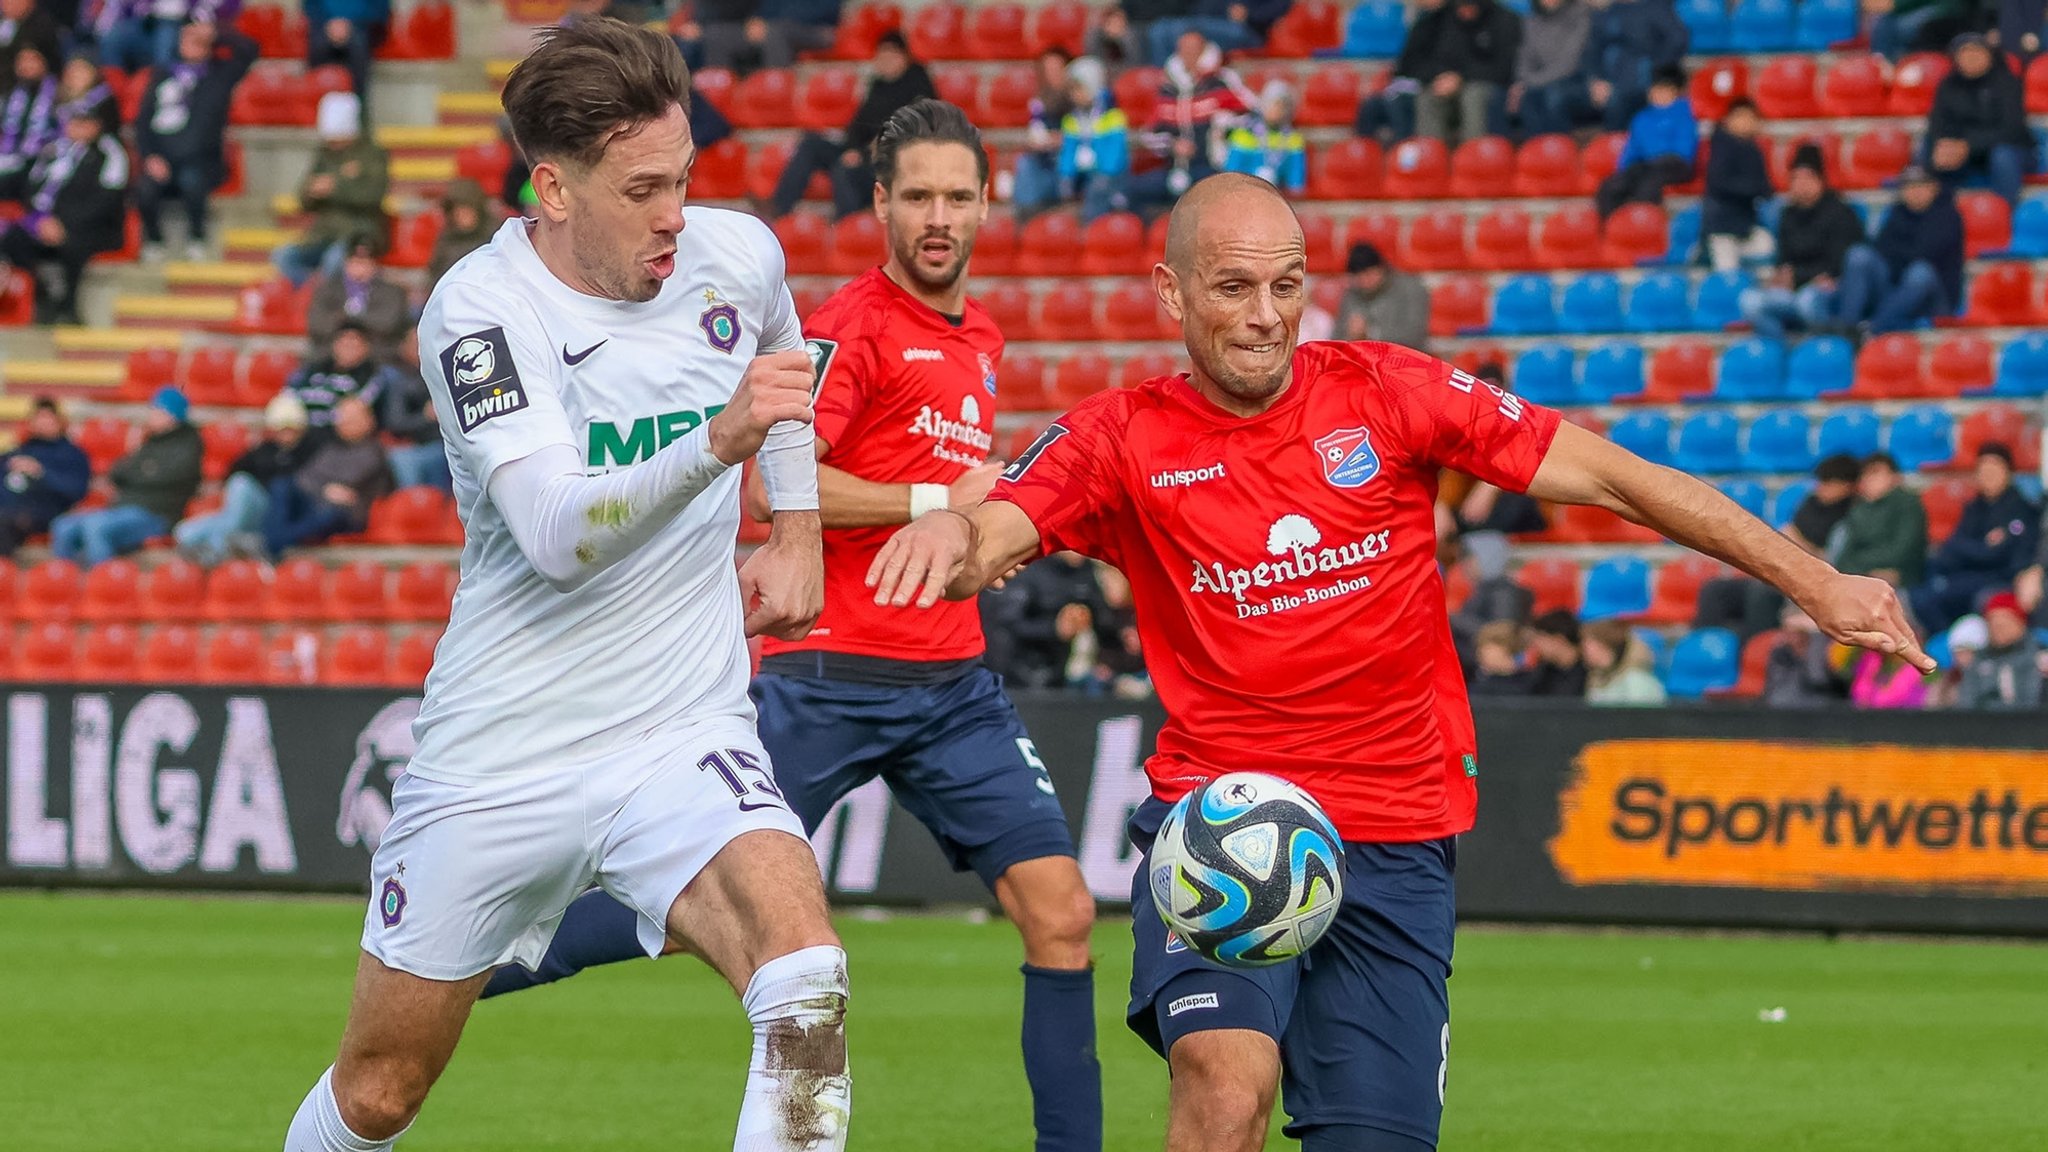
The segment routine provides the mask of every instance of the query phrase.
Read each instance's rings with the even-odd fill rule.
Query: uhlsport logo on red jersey
[[[1329,483],[1339,488],[1357,488],[1371,480],[1380,471],[1380,461],[1370,442],[1370,434],[1367,428],[1360,426],[1331,431],[1314,441],[1313,445]]]

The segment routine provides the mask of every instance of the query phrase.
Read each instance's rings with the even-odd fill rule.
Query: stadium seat
[[[1691,621],[1696,614],[1701,587],[1709,580],[1727,575],[1727,569],[1717,561],[1704,556],[1688,555],[1659,566],[1653,575],[1651,604],[1644,618],[1646,623],[1665,624],[1681,624]]]
[[[1574,195],[1580,190],[1579,179],[1580,154],[1576,143],[1569,135],[1549,134],[1533,137],[1523,143],[1517,153],[1512,186],[1513,194],[1520,196],[1562,197]]]
[[[1466,219],[1460,211],[1446,209],[1434,209],[1412,219],[1399,259],[1402,266],[1411,271],[1428,271],[1467,268],[1471,263],[1466,247]]]
[[[1308,75],[1302,86],[1300,105],[1296,118],[1297,125],[1304,127],[1334,127],[1352,125],[1361,96],[1358,69],[1339,65],[1318,67]]]
[[[1768,511],[1769,495],[1763,484],[1750,480],[1728,480],[1716,485],[1722,493],[1745,511],[1760,519],[1764,519]]]
[[[1538,614],[1558,608],[1576,611],[1580,605],[1580,569],[1569,559],[1550,557],[1532,561],[1523,565],[1515,575],[1515,581],[1533,594],[1532,613]]]
[[[1782,526],[1791,522],[1797,510],[1814,488],[1814,481],[1802,478],[1787,484],[1776,492],[1772,500],[1771,514],[1765,519],[1774,526]]]
[[[1746,61],[1739,57],[1715,59],[1703,62],[1691,74],[1689,85],[1689,99],[1695,116],[1704,122],[1720,119],[1734,100],[1748,95],[1749,73]]]
[[[1644,389],[1642,348],[1632,343],[1613,342],[1600,345],[1588,352],[1582,365],[1578,393],[1581,403],[1605,404],[1639,397]]]
[[[1738,681],[1740,670],[1740,647],[1734,633],[1720,628],[1695,629],[1681,638],[1673,648],[1666,677],[1666,692],[1675,699],[1698,699],[1712,692],[1734,689]]]
[[[1803,340],[1794,346],[1786,362],[1785,391],[1793,399],[1808,400],[1845,394],[1852,388],[1854,376],[1854,350],[1848,340],[1837,336],[1815,336]]]
[[[379,685],[387,682],[390,675],[390,655],[386,633],[380,628],[357,626],[343,630],[328,650],[321,665],[319,679],[322,684],[360,686]]]
[[[1683,204],[1668,214],[1668,235],[1664,257],[1661,262],[1668,265],[1697,264],[1701,259],[1700,247],[1701,243],[1702,213],[1699,204]]]
[[[1994,349],[1990,341],[1973,334],[1962,334],[1946,337],[1933,349],[1929,361],[1928,376],[1930,385],[1944,394],[1959,394],[1989,389],[1993,382]]]
[[[455,570],[447,565],[430,561],[416,561],[399,570],[390,604],[391,617],[398,619],[441,621],[447,619],[456,581]]]
[[[303,556],[281,562],[274,569],[268,605],[268,617],[282,621],[318,621],[325,615],[327,570],[317,561]]]
[[[1750,423],[1740,465],[1744,471],[1768,473],[1805,472],[1812,468],[1815,459],[1811,424],[1805,413],[1796,408],[1778,408],[1763,413]]]
[[[1027,13],[1023,5],[1012,2],[976,4],[968,14],[965,27],[965,58],[979,60],[1000,60],[1021,58],[1028,52],[1030,40],[1026,33]]]
[[[3,642],[6,636],[5,625],[15,619],[17,614],[19,589],[19,571],[11,560],[0,558],[0,667],[4,667],[4,649],[8,646]]]
[[[1724,0],[1679,0],[1678,12],[1690,33],[1689,50],[1700,53],[1726,52],[1734,48],[1731,18]],[[1753,51],[1745,46],[1742,51]]]
[[[1945,540],[1952,534],[1965,506],[1976,495],[1973,480],[1962,477],[1945,477],[1936,479],[1925,487],[1920,494],[1927,521],[1928,538],[1932,541]]]
[[[1901,332],[1876,337],[1866,342],[1857,354],[1852,394],[1860,398],[1877,399],[1910,397],[1922,395],[1921,344],[1914,338]]]
[[[2033,332],[2017,337],[2000,351],[1996,380],[1992,391],[1993,395],[2009,397],[2037,397],[2048,393],[2048,334]]]
[[[1801,0],[1797,11],[1792,47],[1798,50],[1824,51],[1833,44],[1853,38],[1858,33],[1859,11],[1856,0]]]
[[[1132,357],[1125,362],[1121,382],[1123,387],[1132,387],[1155,378],[1178,375],[1184,370],[1183,363],[1184,357],[1178,354],[1160,353],[1147,353]]]
[[[1733,51],[1745,53],[1762,53],[1786,51],[1794,46],[1795,10],[1791,0],[1737,0],[1730,16],[1730,46]]]
[[[441,629],[419,629],[406,634],[393,651],[390,673],[392,684],[411,688],[422,685],[431,669],[436,647],[442,634]]]
[[[1515,206],[1492,206],[1482,214],[1474,225],[1471,256],[1472,267],[1486,270],[1511,271],[1532,267],[1531,241],[1532,223],[1528,214]]]
[[[796,122],[795,101],[795,85],[792,72],[787,69],[762,69],[749,75],[735,85],[728,114],[735,127],[745,129],[759,129],[791,126]]]
[[[1818,112],[1825,117],[1881,117],[1889,100],[1885,63],[1881,57],[1866,55],[1846,55],[1832,63],[1820,79],[1818,94]],[[1818,0],[1807,0],[1808,7]]]
[[[513,156],[510,147],[502,140],[493,139],[465,145],[455,152],[457,176],[474,180],[487,189],[501,188]],[[692,191],[697,191],[697,185],[703,175],[703,157],[699,157],[697,170],[692,177]],[[722,109],[727,102],[714,100]],[[704,73],[699,73],[694,78],[701,82]]]
[[[1399,53],[1406,37],[1405,7],[1396,0],[1363,0],[1352,8],[1344,26],[1343,37],[1336,54],[1349,58],[1370,58],[1391,57]]]
[[[1130,123],[1134,126],[1148,124],[1153,118],[1158,102],[1158,92],[1164,75],[1161,69],[1153,67],[1127,68],[1117,77],[1112,86],[1116,106],[1124,111]]]
[[[1742,272],[1714,272],[1702,279],[1693,311],[1691,327],[1716,332],[1741,319],[1740,295],[1751,286],[1749,278]]]
[[[1339,276],[1345,272],[1345,253],[1339,250],[1336,221],[1325,213],[1313,211],[1299,211],[1296,218],[1302,230],[1309,271],[1312,276]],[[1144,269],[1148,273],[1151,265],[1163,258],[1165,248],[1161,243],[1155,255],[1149,251],[1145,253]]]
[[[398,218],[391,227],[391,242],[383,262],[392,267],[417,269],[427,267],[443,224],[439,211],[435,210]]]
[[[1816,446],[1816,455],[1821,458],[1844,453],[1863,459],[1879,450],[1881,422],[1874,409],[1853,405],[1841,407],[1830,413],[1820,425]]]
[[[1448,155],[1442,141],[1424,137],[1414,137],[1396,144],[1387,155],[1382,182],[1383,194],[1391,198],[1416,200],[1441,198],[1447,193],[1449,180]]]
[[[1515,167],[1515,148],[1504,136],[1485,136],[1466,141],[1457,146],[1450,159],[1450,195],[1454,197],[1481,198],[1495,198],[1511,186]]]
[[[177,382],[193,404],[207,406],[232,404],[236,402],[236,385],[238,349],[227,346],[209,346],[197,349],[186,356],[179,366]]]
[[[1095,299],[1091,288],[1086,282],[1070,282],[1055,285],[1039,298],[1036,319],[1029,329],[1037,339],[1048,341],[1091,341],[1100,337],[1095,316]]]
[[[886,243],[880,222],[871,212],[858,212],[838,221],[833,225],[826,263],[828,271],[836,277],[852,278],[881,263],[886,253]]]
[[[1447,277],[1431,289],[1430,331],[1432,335],[1451,336],[1484,330],[1488,322],[1488,290],[1483,277],[1461,275]],[[1170,336],[1179,335],[1176,329]]]
[[[1558,505],[1551,509],[1552,532],[1563,542],[1615,544],[1624,543],[1655,543],[1662,539],[1655,531],[1631,523],[1615,513],[1601,507],[1572,505]]]
[[[311,627],[294,627],[285,629],[271,638],[264,647],[261,670],[264,682],[277,685],[309,685],[321,682],[323,635]]]
[[[123,387],[126,394],[139,399],[146,398],[160,388],[175,383],[178,356],[174,350],[166,348],[145,348],[131,351],[126,358]]]
[[[372,505],[366,532],[369,542],[382,545],[427,544],[434,543],[449,497],[438,489],[427,486],[412,486],[397,491]]]
[[[1603,181],[1617,169],[1620,156],[1626,145],[1626,134],[1622,132],[1608,132],[1594,137],[1585,144],[1580,156],[1579,179],[1579,192],[1590,196]]]
[[[1723,350],[1714,391],[1716,398],[1737,402],[1781,399],[1785,397],[1786,355],[1782,341],[1749,338],[1739,341]]]
[[[1630,332],[1654,332],[1683,330],[1693,326],[1693,311],[1689,299],[1689,285],[1684,274],[1667,272],[1651,274],[1638,281],[1629,294],[1624,317],[1624,327]]]
[[[1542,220],[1537,226],[1534,258],[1539,267],[1556,269],[1597,267],[1601,265],[1601,226],[1597,214],[1590,205],[1576,204],[1561,208]]]
[[[1956,194],[1956,205],[1963,218],[1965,233],[1965,249],[1968,256],[1974,258],[1991,251],[2006,249],[2010,245],[2013,230],[2011,205],[1994,193],[1983,190],[1967,190]]]
[[[1939,52],[1921,52],[1910,55],[1899,61],[1893,72],[1888,111],[1892,116],[1925,117],[1931,108],[1937,86],[1947,73],[1949,62],[1947,55]]]
[[[234,625],[214,629],[211,635],[200,645],[198,678],[201,683],[216,684],[256,685],[265,682],[265,658],[262,634],[257,628],[244,625]]]
[[[1628,266],[1663,260],[1670,249],[1669,219],[1662,204],[1631,203],[1624,205],[1608,218],[1603,229],[1604,264]]]
[[[784,251],[789,272],[794,275],[826,273],[831,239],[831,227],[821,214],[796,210],[771,223],[773,230]]]
[[[1036,98],[1038,83],[1034,70],[1027,65],[1016,65],[1003,68],[993,74],[982,94],[981,107],[975,118],[978,124],[994,128],[1022,128],[1030,122],[1031,102]]]
[[[1617,419],[1610,427],[1608,436],[1615,443],[1650,462],[1670,465],[1673,461],[1670,442],[1672,429],[1670,418],[1662,412],[1634,412]]]
[[[1849,139],[1844,146],[1839,184],[1846,189],[1875,189],[1895,177],[1912,160],[1912,137],[1898,127],[1887,124],[1869,129]]]
[[[244,406],[261,406],[283,390],[291,374],[297,370],[300,361],[297,353],[277,348],[260,348],[251,352],[242,363],[237,396]]]
[[[1784,634],[1779,629],[1771,629],[1753,636],[1743,644],[1740,655],[1737,683],[1724,694],[1737,699],[1753,699],[1761,696],[1765,687],[1770,653]]]
[[[79,619],[96,622],[132,621],[137,619],[141,608],[141,569],[132,559],[117,557],[91,567],[84,574],[82,592],[78,607]]]
[[[1968,468],[1981,446],[1988,443],[2002,443],[2012,452],[2015,464],[2021,471],[2031,471],[2039,457],[2039,433],[2029,428],[2026,414],[2009,403],[1988,404],[1965,416],[1957,429],[1957,441],[1952,466]]]
[[[1710,393],[1714,376],[1715,349],[1702,341],[1686,339],[1675,341],[1652,354],[1644,399],[1656,402],[1673,402]]]
[[[981,74],[979,69],[966,65],[953,66],[935,66],[929,70],[939,99],[952,103],[964,109],[978,108],[981,97]]]
[[[1516,394],[1536,403],[1554,407],[1571,404],[1577,399],[1573,375],[1574,359],[1571,349],[1565,345],[1545,343],[1531,348],[1521,353],[1513,365],[1511,377]]]
[[[1966,324],[1989,326],[2022,326],[2034,323],[2037,317],[2033,299],[2034,285],[2032,271],[2027,262],[2015,261],[1987,264],[1970,278],[1967,291],[1968,301],[1963,320]]]
[[[1024,225],[1019,234],[1016,269],[1019,274],[1031,276],[1051,276],[1071,273],[1075,265],[1076,254],[1082,250],[1082,233],[1076,216],[1063,212],[1053,212],[1035,216]]]
[[[152,630],[143,644],[137,670],[137,677],[141,682],[157,684],[195,684],[201,682],[201,645],[198,630],[186,624],[161,624]]]
[[[196,565],[181,558],[171,557],[158,564],[144,575],[141,583],[138,619],[160,622],[199,620],[203,614],[205,572]]]
[[[1677,427],[1672,467],[1695,474],[1716,474],[1737,471],[1741,465],[1741,454],[1739,448],[1740,422],[1736,416],[1726,411],[1702,411],[1689,415]]]
[[[984,290],[974,293],[976,298],[1001,332],[1013,340],[1035,339],[1031,326],[1031,295],[1021,284],[996,281],[988,284]],[[979,261],[979,245],[974,258]],[[1113,337],[1125,340],[1131,337]]]
[[[1096,219],[1084,227],[1081,266],[1082,274],[1100,276],[1123,275],[1138,276],[1150,271],[1153,262],[1147,256],[1144,220],[1130,212],[1111,212]]]
[[[343,565],[332,573],[328,588],[325,614],[327,618],[340,621],[371,622],[382,621],[390,617],[389,574],[381,564],[360,560]]]
[[[279,278],[244,287],[238,296],[232,329],[243,334],[302,335],[305,331],[305,299],[287,281]]]
[[[76,678],[83,681],[111,684],[135,683],[139,678],[141,636],[131,624],[115,622],[90,628],[85,631],[75,672]]]
[[[1756,77],[1751,94],[1761,114],[1769,119],[1804,119],[1818,116],[1821,112],[1815,96],[1817,69],[1812,56],[1781,56],[1771,60]]]
[[[973,253],[973,270],[979,276],[1003,277],[1011,275],[1014,269],[1017,245],[1017,228],[1015,218],[1007,213],[990,215],[977,233]]]
[[[1495,294],[1490,331],[1500,335],[1543,335],[1556,331],[1557,325],[1550,277],[1542,275],[1512,276]]]
[[[224,481],[233,462],[249,449],[256,438],[247,425],[232,419],[201,425],[200,432],[203,450],[202,465],[202,476],[209,481]]]
[[[1111,289],[1103,303],[1103,318],[1100,328],[1103,339],[1115,341],[1145,341],[1176,338],[1179,329],[1168,320],[1149,281],[1125,280]]]
[[[2037,54],[2028,65],[2024,74],[2024,104],[2026,112],[2031,115],[2048,114],[2048,64],[2043,61],[2048,58]]]
[[[261,619],[266,615],[270,583],[261,566],[249,560],[230,560],[210,570],[207,576],[201,616],[210,621],[251,620]]]
[[[78,661],[78,636],[70,624],[47,620],[29,626],[21,637],[14,655],[13,678],[20,682],[63,681],[74,679]]]
[[[812,69],[794,89],[791,110],[792,118],[796,126],[807,130],[823,132],[842,130],[850,120],[860,98],[860,75],[852,68],[831,67]]]
[[[1642,616],[1649,609],[1651,602],[1649,565],[1633,554],[1602,559],[1588,570],[1580,618],[1589,621]]]
[[[1559,328],[1562,332],[1573,334],[1616,332],[1623,328],[1620,282],[1614,275],[1607,273],[1591,273],[1578,277],[1564,289],[1558,313]]]
[[[1054,370],[1051,395],[1055,407],[1065,410],[1094,394],[1115,387],[1117,383],[1117,367],[1108,357],[1094,352],[1083,352],[1061,361]]]
[[[1955,423],[1946,410],[1937,405],[1926,404],[1913,406],[1900,413],[1894,420],[1889,431],[1887,448],[1903,471],[1910,473],[1929,466],[1946,464],[1955,454]]]
[[[1051,406],[1046,387],[1046,368],[1043,360],[1035,355],[1007,350],[998,367],[998,385],[999,401],[1006,410],[1041,410]]]
[[[78,567],[68,560],[49,559],[28,568],[22,578],[18,600],[20,616],[26,620],[68,621],[79,615],[83,577]]]
[[[75,424],[74,440],[87,456],[94,475],[103,475],[127,450],[132,431],[126,423],[118,419],[97,415]]]

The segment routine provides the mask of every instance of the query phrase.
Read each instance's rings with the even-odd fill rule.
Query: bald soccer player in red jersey
[[[1293,780],[1319,798],[1346,841],[1343,907],[1328,934],[1304,959],[1258,970],[1229,970],[1200,959],[1164,930],[1140,871],[1133,887],[1134,976],[1128,1021],[1172,1066],[1168,1152],[1251,1152],[1262,1147],[1277,1086],[1304,1152],[1419,1152],[1436,1146],[1447,1074],[1455,837],[1473,826],[1477,750],[1436,563],[1433,509],[1438,469],[1449,467],[1539,499],[1605,507],[1777,585],[1836,640],[1893,653],[1930,670],[1888,584],[1836,572],[1696,479],[1646,462],[1534,405],[1416,352],[1376,342],[1296,344],[1305,291],[1305,248],[1298,220],[1271,184],[1226,174],[1202,181],[1176,206],[1154,288],[1182,329],[1194,371],[1092,396],[1049,428],[972,512],[934,511],[898,532],[868,574],[878,603],[899,606],[970,597],[1021,562],[1071,548],[1118,565],[1131,577],[1143,647],[1168,718],[1147,768],[1155,794],[1131,819],[1133,842],[1147,849],[1170,803],[1206,779],[1251,769]]]

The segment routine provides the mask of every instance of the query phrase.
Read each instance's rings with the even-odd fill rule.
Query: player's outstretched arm
[[[1935,664],[1919,647],[1892,586],[1882,580],[1843,574],[1735,504],[1713,487],[1689,475],[1648,462],[1605,439],[1567,422],[1561,425],[1528,490],[1530,496],[1554,502],[1599,506],[1656,530],[1680,544],[1725,561],[1778,588],[1803,608],[1827,635],[1840,642],[1904,657],[1923,671],[1933,672]]]
[[[1041,535],[1029,517],[1013,502],[982,503],[967,513],[944,510],[927,513],[896,533],[880,550],[865,579],[880,606],[928,608],[942,596],[955,600],[969,599],[1039,553]]]

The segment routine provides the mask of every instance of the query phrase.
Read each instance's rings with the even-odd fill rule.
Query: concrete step
[[[54,349],[62,358],[78,360],[101,359],[124,359],[130,353],[151,348],[178,349],[183,345],[185,332],[177,328],[137,326],[106,328],[65,326],[53,329],[51,335]]]
[[[180,322],[190,324],[225,325],[236,317],[237,303],[235,297],[224,295],[154,295],[134,294],[115,298],[113,312],[118,322]]]
[[[163,272],[166,285],[173,292],[237,294],[244,287],[270,279],[275,274],[268,266],[244,262],[219,261],[215,262],[177,262],[164,265]]]
[[[437,155],[451,153],[463,147],[496,139],[497,133],[490,124],[465,124],[457,125],[437,124],[433,125],[393,125],[379,128],[376,133],[377,142],[392,152],[394,166],[410,152],[425,152]]]
[[[437,97],[436,110],[439,122],[444,125],[486,125],[491,127],[494,136],[496,121],[503,112],[499,94],[493,91],[451,91],[442,93]]]
[[[125,380],[125,365],[119,360],[57,358],[59,359],[12,360],[0,367],[0,377],[10,392],[33,392],[37,390],[100,389],[110,390],[119,388]]]

